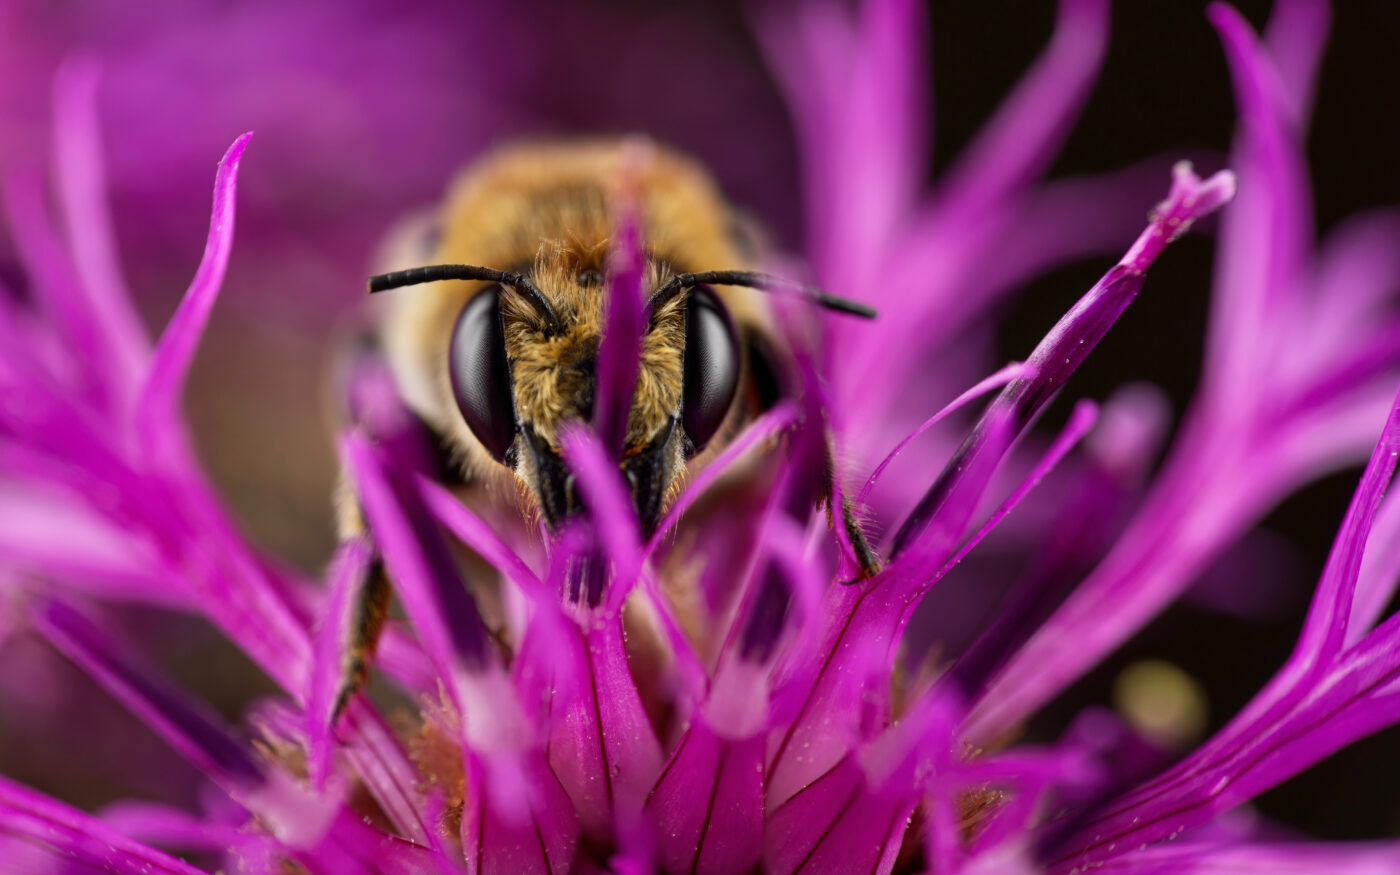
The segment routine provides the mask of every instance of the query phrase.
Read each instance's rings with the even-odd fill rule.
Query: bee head
[[[603,247],[582,252],[560,246],[544,248],[531,266],[510,272],[469,265],[438,265],[377,276],[370,280],[371,292],[447,279],[484,281],[489,283],[467,299],[457,316],[447,351],[447,367],[458,412],[481,447],[523,482],[551,529],[580,509],[573,478],[560,452],[559,432],[568,422],[591,423],[597,388],[597,358],[603,329],[605,294]],[[742,365],[732,322],[710,284],[792,291],[827,309],[873,317],[868,307],[773,277],[746,271],[716,271],[678,274],[652,259],[645,278],[652,291],[647,304],[647,325],[619,465],[629,485],[644,535],[652,533],[687,460],[716,436],[732,408]]]
[[[604,329],[606,288],[602,254],[560,250],[537,259],[527,275],[549,300],[558,317],[552,321],[530,300],[503,287],[499,294],[502,330],[515,423],[514,441],[499,457],[514,469],[535,498],[547,524],[554,525],[578,509],[573,480],[560,454],[559,432],[568,423],[593,423],[598,386],[597,359]],[[697,343],[687,343],[687,307],[682,303],[652,317],[644,337],[618,465],[629,484],[643,530],[653,530],[689,455],[713,435],[686,428],[686,386],[705,376],[687,372],[686,353],[697,351]],[[717,341],[723,346],[705,367],[706,374],[720,367],[726,390],[712,402],[721,420],[731,404],[738,375],[732,332]],[[645,277],[651,288],[664,278],[665,268],[652,262]],[[453,357],[471,343],[460,322],[453,344]],[[454,387],[461,407],[464,381],[454,377]]]
[[[453,397],[463,421],[486,453],[516,474],[551,529],[580,508],[572,477],[560,451],[560,431],[568,423],[592,423],[597,392],[597,360],[605,316],[605,252],[546,247],[530,266],[510,272],[460,265],[433,266],[373,278],[372,291],[444,279],[478,279],[488,283],[468,298],[458,314],[446,352]],[[648,534],[654,529],[688,459],[712,440],[730,411],[738,382],[740,362],[733,326],[721,302],[706,288],[670,296],[649,311],[619,465],[631,491],[641,525]],[[662,287],[672,274],[667,267],[652,260],[644,277],[648,289]]]

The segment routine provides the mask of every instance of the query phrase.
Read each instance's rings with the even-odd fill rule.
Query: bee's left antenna
[[[413,285],[449,280],[470,280],[492,282],[511,287],[520,293],[531,302],[554,330],[559,329],[561,323],[556,311],[542,292],[524,275],[481,266],[461,264],[441,264],[413,268],[371,276],[368,282],[368,289],[371,294]]]

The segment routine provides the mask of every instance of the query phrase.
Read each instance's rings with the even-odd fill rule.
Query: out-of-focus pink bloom
[[[217,170],[205,253],[175,316],[153,343],[140,327],[116,266],[116,247],[102,207],[93,72],[71,67],[59,81],[57,223],[38,184],[21,178],[7,190],[14,244],[30,280],[30,301],[0,296],[0,645],[18,630],[37,635],[120,703],[199,772],[210,789],[200,809],[126,801],[93,815],[0,780],[0,858],[40,871],[78,865],[120,872],[199,872],[174,854],[213,856],[225,870],[310,872],[942,872],[1208,871],[1231,866],[1381,871],[1395,863],[1395,847],[1281,845],[1227,823],[1219,816],[1365,734],[1400,721],[1400,619],[1382,617],[1400,564],[1400,502],[1382,500],[1400,457],[1400,402],[1383,294],[1400,280],[1383,221],[1363,222],[1312,256],[1299,140],[1326,8],[1309,0],[1282,3],[1266,46],[1229,7],[1213,6],[1241,104],[1239,201],[1228,208],[1204,388],[1163,470],[1105,558],[1078,584],[1130,504],[1163,430],[1164,411],[1149,389],[1078,403],[1050,442],[1009,466],[1018,442],[1148,282],[1146,271],[1196,221],[1235,197],[1237,176],[1178,165],[1146,227],[1115,214],[1128,204],[1128,176],[1033,187],[1093,77],[1108,30],[1099,0],[1067,0],[1047,54],[927,204],[915,198],[924,49],[921,17],[908,0],[868,0],[856,21],[832,5],[802,8],[762,26],[793,102],[807,159],[811,261],[819,277],[869,300],[886,316],[871,327],[828,321],[820,345],[798,307],[779,307],[801,389],[751,425],[689,484],[652,539],[643,538],[615,457],[643,325],[638,265],[646,241],[630,216],[617,230],[594,421],[565,428],[561,443],[584,509],[538,550],[522,551],[427,477],[417,424],[401,408],[391,380],[372,355],[351,362],[348,398],[354,424],[338,447],[372,533],[340,547],[322,589],[251,550],[231,524],[200,469],[180,414],[180,392],[233,249],[235,183],[249,135],[237,138]],[[1163,771],[1160,754],[1102,712],[1089,711],[1050,745],[985,748],[1147,620],[1274,500],[1327,468],[1373,450],[1292,656],[1270,683],[1212,739]],[[950,350],[956,330],[1035,269],[1122,241],[1123,255],[1021,362],[963,392],[923,427],[942,427],[949,411],[999,389],[931,482],[874,500],[892,532],[881,573],[855,581],[853,546],[810,505],[825,478],[831,431],[873,472],[860,499],[885,482],[896,399],[933,392],[891,349]],[[910,616],[927,593],[1061,464],[1073,493],[1001,614],[945,672],[895,685],[892,678]],[[652,555],[680,517],[729,465],[776,442],[775,479],[757,507],[733,507],[757,546],[708,619],[715,644],[704,653],[680,630]],[[257,745],[142,658],[108,605],[138,603],[206,617],[281,689],[253,707]],[[377,562],[391,575],[409,623],[391,625],[374,665],[422,707],[416,758],[364,694],[339,701],[347,627]],[[507,647],[490,632],[454,558],[453,539],[498,571],[514,609]],[[639,686],[628,666],[624,606],[649,613],[671,661],[658,688]],[[701,528],[688,550],[717,561],[729,547],[730,528]],[[1085,221],[1084,202],[1125,185]],[[654,725],[648,708],[674,711],[671,723]],[[999,494],[997,471],[1011,468],[1014,484]]]

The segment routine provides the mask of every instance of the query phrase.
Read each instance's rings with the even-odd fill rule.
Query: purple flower
[[[186,375],[224,277],[234,239],[235,187],[249,135],[238,137],[218,167],[205,253],[177,311],[153,343],[133,313],[105,212],[91,68],[69,67],[57,89],[57,222],[36,179],[16,178],[6,189],[7,216],[28,283],[27,296],[0,294],[0,644],[27,631],[64,656],[202,775],[197,805],[131,800],[91,814],[0,778],[0,859],[16,871],[198,872],[203,870],[345,872],[1010,872],[1286,870],[1385,871],[1400,864],[1396,846],[1291,843],[1228,816],[1243,803],[1364,735],[1400,722],[1400,618],[1383,616],[1400,574],[1400,500],[1383,498],[1400,456],[1400,346],[1383,298],[1400,278],[1388,217],[1363,217],[1314,248],[1301,145],[1328,9],[1314,0],[1283,0],[1262,43],[1229,6],[1210,7],[1233,75],[1241,129],[1227,170],[1202,179],[1183,161],[1144,226],[1124,175],[1038,184],[1093,80],[1109,30],[1102,0],[1063,0],[1053,42],[980,137],[929,194],[919,195],[925,25],[911,0],[866,0],[855,17],[834,5],[802,6],[758,23],[796,118],[805,156],[810,267],[823,284],[878,305],[882,319],[861,327],[781,301],[778,321],[793,350],[801,391],[757,420],[692,480],[646,539],[615,460],[642,329],[641,228],[629,214],[615,236],[595,420],[566,428],[560,440],[584,507],[544,544],[519,544],[424,475],[427,455],[382,363],[367,354],[349,366],[350,427],[337,447],[373,534],[341,545],[321,587],[251,549],[232,523],[197,461],[179,406]],[[1017,744],[1016,726],[1138,629],[1269,508],[1303,482],[1371,454],[1290,658],[1247,706],[1207,742],[1167,765],[1133,729],[1092,709],[1052,744]],[[1224,206],[1216,289],[1202,387],[1161,469],[1111,545],[1106,533],[1132,502],[1164,428],[1158,401],[1145,389],[1073,404],[1059,433],[1043,442],[1031,426],[1139,294],[1153,293],[1146,272],[1176,237]],[[900,658],[919,602],[1052,474],[1068,486],[1041,520],[1044,547],[978,639],[931,676],[910,671]],[[119,615],[131,603],[207,619],[278,687],[235,727],[149,662]],[[926,373],[922,356],[956,356],[961,329],[1038,270],[1122,244],[1122,255],[1025,358],[977,381],[979,361]],[[390,623],[372,662],[412,701],[411,726],[395,728],[370,696],[341,689],[347,628],[379,561],[392,579],[408,623]],[[862,580],[848,535],[808,501],[825,477],[828,432],[862,487],[845,490],[889,528],[880,574]],[[654,557],[668,550],[717,567],[740,529],[756,546],[691,630],[682,627]],[[779,469],[767,492],[673,545],[667,533],[726,471],[758,451],[773,454]],[[502,578],[507,634],[493,635],[463,578],[460,543]],[[891,478],[891,461],[926,429],[942,439],[941,474]],[[643,629],[661,642],[660,681],[638,683],[627,638]],[[947,415],[997,389],[970,429],[954,436]],[[957,396],[930,418],[901,399]],[[579,566],[589,568],[590,598],[569,597]]]

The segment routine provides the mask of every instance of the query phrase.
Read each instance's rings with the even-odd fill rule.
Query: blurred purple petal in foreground
[[[148,342],[119,269],[94,115],[97,83],[128,103],[144,95],[134,67],[70,64],[58,78],[54,209],[38,177],[17,173],[6,185],[6,214],[26,285],[0,292],[0,662],[23,635],[82,673],[199,776],[199,798],[127,799],[92,814],[0,778],[0,861],[19,870],[403,872],[773,872],[1392,871],[1394,844],[1288,843],[1229,814],[1354,740],[1400,722],[1400,616],[1386,616],[1400,566],[1400,500],[1386,497],[1400,454],[1400,330],[1387,297],[1400,283],[1393,214],[1363,216],[1314,247],[1302,143],[1329,15],[1319,1],[1283,0],[1264,41],[1228,5],[1210,7],[1234,84],[1241,125],[1228,169],[1201,177],[1183,160],[1140,201],[1137,172],[1039,184],[1093,85],[1110,33],[1105,0],[1062,0],[1052,42],[945,177],[921,194],[927,52],[922,7],[908,0],[864,0],[856,11],[821,3],[768,10],[757,25],[791,107],[803,153],[809,264],[817,280],[880,307],[873,324],[780,306],[777,322],[792,351],[794,392],[743,431],[677,498],[654,536],[643,535],[615,459],[645,324],[638,267],[646,242],[634,216],[618,228],[595,420],[565,425],[559,442],[582,508],[546,544],[520,537],[425,477],[432,458],[375,355],[359,354],[346,370],[351,423],[337,446],[369,532],[342,545],[320,587],[249,546],[203,472],[182,413],[182,389],[228,270],[247,134],[235,139],[217,168],[203,256],[166,327]],[[1289,659],[1236,716],[1172,763],[1151,737],[1102,709],[1085,710],[1059,739],[1031,744],[1020,725],[1149,621],[1277,502],[1316,476],[1371,453]],[[1161,470],[1144,486],[1168,418],[1155,390],[1134,384],[1104,402],[1055,403],[1136,298],[1155,293],[1148,270],[1196,221],[1223,210],[1210,331],[1201,386]],[[1022,361],[992,373],[973,360],[928,373],[927,360],[959,350],[958,334],[1034,273],[1075,257],[1122,253]],[[1010,519],[1034,531],[1029,562],[978,635],[921,666],[911,619],[925,596]],[[150,641],[123,619],[134,605],[206,620],[273,685],[240,722],[227,720],[150,657]],[[343,685],[357,595],[386,573],[403,607],[367,660],[405,699]],[[889,533],[878,574],[854,581],[853,534],[810,500],[832,478]],[[906,436],[950,428],[949,413],[997,391],[933,468]],[[356,131],[332,130],[333,155],[282,142],[267,149],[298,166],[366,159]],[[751,502],[717,497],[720,475],[763,453],[775,470]],[[663,556],[681,556],[702,571],[697,611],[679,612]],[[387,45],[427,38],[419,64],[456,36],[409,16]],[[283,6],[255,4],[291,40],[320,19]],[[378,19],[360,9],[306,50],[336,54],[339,36]],[[139,189],[131,143],[119,140],[112,180]],[[725,500],[717,512],[668,542],[680,515]],[[475,39],[489,68],[513,23]],[[400,80],[375,83],[347,59],[346,76],[398,100]],[[1053,404],[1068,417],[1046,441],[1033,424]],[[173,115],[157,140],[170,151],[189,148]],[[192,18],[188,44],[161,47],[198,54],[201,31]],[[375,187],[399,172],[372,160]],[[42,704],[42,679],[20,693]],[[934,415],[925,398],[956,399]]]

